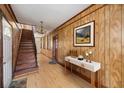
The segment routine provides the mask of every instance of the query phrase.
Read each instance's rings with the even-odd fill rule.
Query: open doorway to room
[[[53,51],[52,55],[53,53],[53,57],[57,62],[58,60],[57,61],[58,55],[58,35],[55,35],[53,38]]]

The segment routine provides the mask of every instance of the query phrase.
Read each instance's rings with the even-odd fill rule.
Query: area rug
[[[10,88],[26,88],[27,84],[27,78],[23,78],[25,79],[21,79],[12,81],[12,82],[9,87]]]
[[[53,59],[48,63],[51,64],[56,64],[57,63],[55,58],[51,58]]]

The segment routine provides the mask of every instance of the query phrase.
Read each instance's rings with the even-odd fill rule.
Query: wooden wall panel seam
[[[121,62],[122,60],[121,65],[121,77],[122,79],[121,86],[123,89],[123,81],[124,83],[123,78],[123,6],[121,4],[121,20],[122,18],[121,22],[122,26],[121,27],[121,50],[122,48],[121,53]]]
[[[122,4],[121,6],[121,81],[122,81]],[[122,82],[119,82],[121,83],[121,88],[122,86]]]

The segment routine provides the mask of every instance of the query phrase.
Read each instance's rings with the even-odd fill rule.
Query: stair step
[[[19,55],[30,55],[28,56],[33,55],[36,53],[34,52],[27,52],[25,53],[19,52],[18,56]],[[20,51],[22,51],[21,49]],[[25,49],[25,51],[26,51],[26,50]]]
[[[35,56],[34,58],[27,58],[21,59],[23,58],[18,58],[18,62],[25,62],[30,63],[28,62],[33,62],[35,59],[34,60]],[[33,61],[31,61],[32,59]]]
[[[33,48],[29,47],[31,48],[25,47],[21,47],[20,50],[34,50],[34,48]]]
[[[33,44],[20,44],[20,47],[33,47]]]
[[[35,55],[35,52],[31,52],[21,53],[19,52],[18,56],[22,56],[21,55],[26,57],[30,57]]]
[[[30,41],[22,41],[21,43],[26,44],[30,44],[34,42]]]
[[[20,48],[33,48],[34,50],[34,46],[20,46]]]
[[[34,58],[33,60],[24,61],[26,60],[22,61],[24,60],[19,60],[17,63],[17,65],[25,64],[32,63],[36,61]]]
[[[33,56],[28,56],[24,55],[22,56],[18,56],[18,60],[21,61],[19,60],[24,60],[22,61],[27,60],[27,61],[30,60],[36,59],[35,58],[34,54]]]
[[[33,44],[33,42],[22,42],[19,44]]]
[[[32,40],[30,40],[24,39],[22,36],[21,41],[26,42],[32,42]]]
[[[17,65],[16,67],[16,71],[24,70],[29,68],[36,67],[35,61],[34,63],[26,64]]]
[[[16,62],[27,62],[33,60],[35,60],[34,57],[30,57],[32,58],[28,57],[28,58],[18,57],[18,61]]]
[[[38,69],[38,67],[32,67],[34,68],[29,68],[24,70],[18,71],[17,70],[14,74],[15,77],[21,76],[21,75],[26,73],[29,72],[29,73],[35,71],[39,70]]]
[[[34,48],[29,47],[31,48],[22,47],[18,50],[28,50],[26,51],[30,50],[34,50]]]
[[[32,40],[23,39],[23,38],[22,36],[21,42],[32,42]]]
[[[26,50],[28,49],[22,49],[24,50],[19,50],[20,53],[29,53],[27,52],[31,53],[29,52],[35,52],[35,50],[34,49],[30,49]]]
[[[22,58],[27,59],[31,59],[35,58],[35,54],[33,55],[28,55],[30,54],[25,55],[21,54],[23,55],[19,54],[18,57],[18,59]]]

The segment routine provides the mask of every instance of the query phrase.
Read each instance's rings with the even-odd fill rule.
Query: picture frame
[[[74,46],[85,46],[83,47],[87,46],[91,47],[95,45],[95,41],[94,43],[95,39],[94,41],[95,37],[94,31],[95,33],[94,28],[94,26],[95,22],[93,21],[90,22],[85,24],[78,27],[74,28],[74,38],[73,36],[74,42]]]

